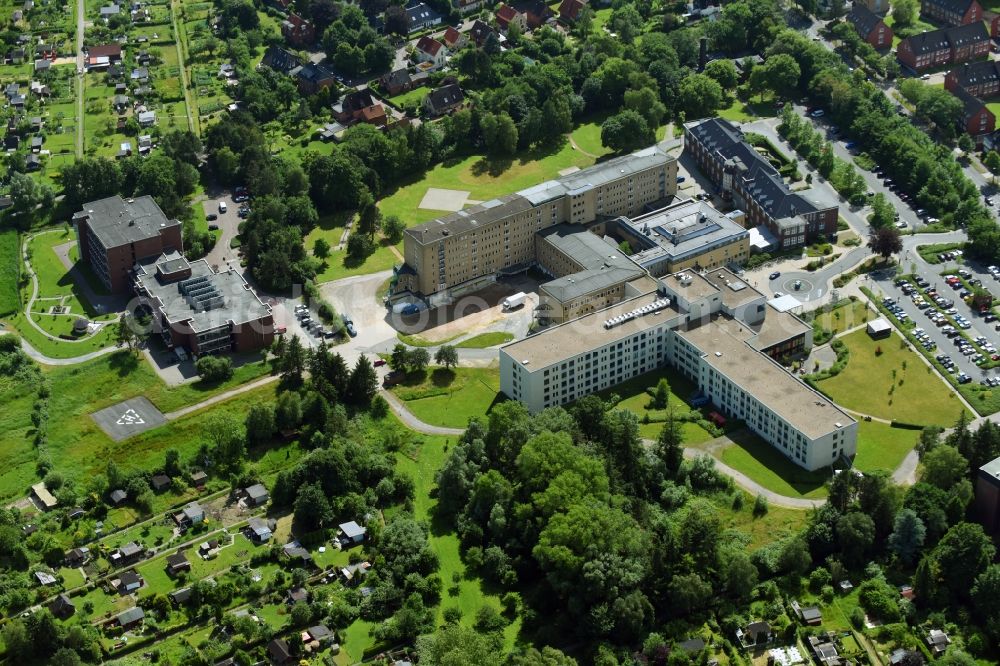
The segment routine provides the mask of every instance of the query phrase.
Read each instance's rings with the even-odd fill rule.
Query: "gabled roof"
[[[387,86],[397,86],[401,87],[407,85],[411,79],[408,69],[402,68],[386,74],[382,77],[383,84]]]
[[[425,35],[418,40],[415,48],[419,51],[423,52],[433,57],[437,55],[440,50],[445,47],[442,43],[429,36]]]
[[[972,44],[989,41],[989,34],[984,23],[980,21],[971,23],[966,25],[923,32],[904,39],[914,54],[919,55],[952,48],[958,48]]]
[[[507,24],[515,19],[519,15],[518,11],[509,5],[503,4],[496,10],[495,15],[497,20]]]
[[[962,14],[964,15],[975,0],[921,0],[921,4],[924,6],[930,5],[939,8],[945,12]]]
[[[260,65],[268,67],[276,71],[286,73],[297,67],[301,66],[301,61],[294,55],[288,51],[280,47],[272,45],[268,47],[263,56]]]
[[[442,38],[445,44],[449,46],[453,46],[461,39],[462,35],[460,32],[450,25],[446,30]]]
[[[116,617],[120,625],[124,625],[129,624],[144,618],[144,610],[140,607],[133,607],[123,612]]]
[[[982,111],[987,106],[984,102],[970,93],[962,87],[958,87],[953,90],[953,94],[962,104],[963,121],[966,122],[975,115]]]
[[[428,102],[433,108],[438,109],[461,103],[464,99],[464,93],[458,84],[450,84],[434,90],[429,93],[426,98]]]
[[[560,17],[566,20],[575,20],[578,16],[580,12],[586,5],[585,0],[562,0],[559,9]]]
[[[952,78],[956,82],[959,87],[968,87],[986,84],[1000,79],[1000,69],[997,62],[992,60],[981,61],[966,63],[950,71],[947,76]]]
[[[354,112],[373,105],[375,103],[372,98],[370,91],[366,89],[351,91],[345,95],[341,102],[341,107],[344,112]]]
[[[977,21],[966,25],[954,27],[947,30],[948,38],[955,49],[970,44],[985,41],[989,41],[990,37],[987,29],[985,25],[982,21]]]
[[[107,44],[90,47],[87,52],[89,57],[120,57],[122,52],[121,46],[117,44]]]
[[[862,3],[856,2],[846,17],[847,21],[851,23],[857,32],[864,38],[871,34],[882,22],[882,18],[871,11]]]

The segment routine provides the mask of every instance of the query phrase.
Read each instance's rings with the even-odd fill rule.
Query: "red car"
[[[373,364],[374,367],[381,367],[386,365],[386,360],[379,358],[374,361]]]

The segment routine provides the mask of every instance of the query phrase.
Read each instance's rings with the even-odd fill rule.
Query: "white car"
[[[816,109],[809,114],[813,118],[819,118],[825,115],[825,111],[822,109]]]

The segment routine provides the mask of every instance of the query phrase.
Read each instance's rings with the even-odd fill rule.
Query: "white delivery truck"
[[[511,296],[505,298],[502,302],[502,308],[506,311],[512,310],[524,304],[526,300],[526,294],[523,292],[519,292]]]

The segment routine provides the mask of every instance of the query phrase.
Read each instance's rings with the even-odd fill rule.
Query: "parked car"
[[[769,280],[775,280],[779,278],[781,274],[781,273],[777,271],[773,272],[769,275]]]
[[[348,333],[352,337],[357,337],[357,332],[352,319],[346,314],[343,314],[341,317],[343,323]]]
[[[210,213],[206,215],[206,220],[209,221],[214,221],[218,219],[218,215],[214,213]]]
[[[377,358],[373,363],[373,367],[381,367],[386,365],[386,360],[381,358]]]

